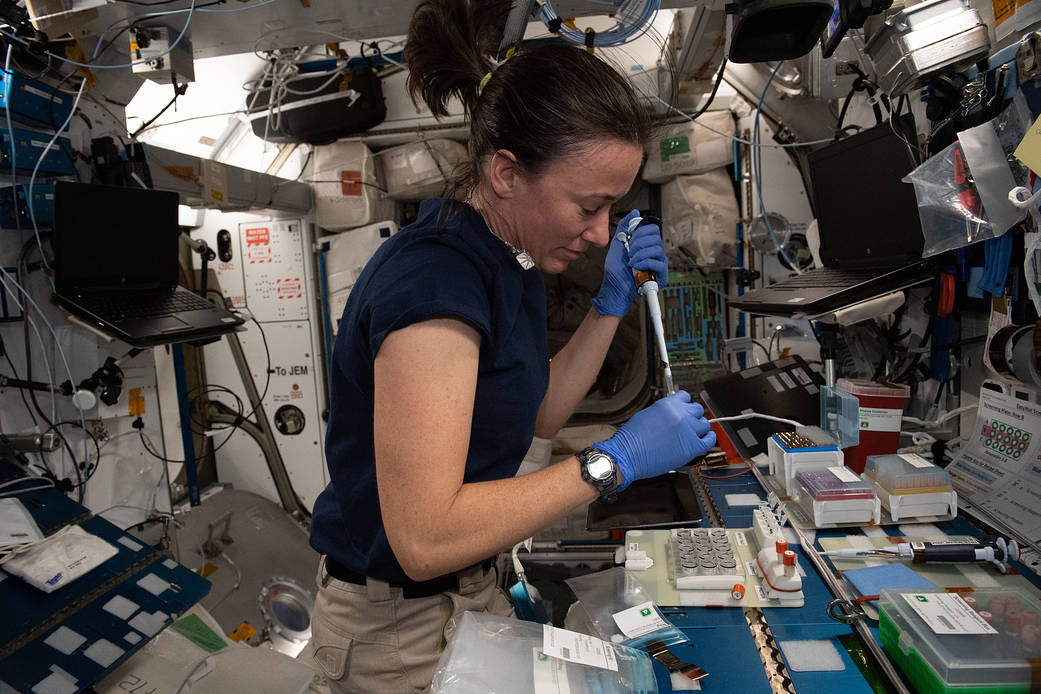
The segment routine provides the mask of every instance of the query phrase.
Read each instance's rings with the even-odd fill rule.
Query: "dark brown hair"
[[[404,53],[410,72],[406,83],[414,102],[421,97],[437,118],[447,115],[446,103],[453,94],[461,100],[470,119],[469,162],[457,171],[456,191],[469,192],[480,182],[480,163],[500,149],[510,150],[530,175],[537,175],[554,159],[572,154],[593,140],[618,140],[642,146],[650,136],[651,117],[638,100],[630,83],[613,67],[581,48],[563,43],[520,48],[498,68],[494,59],[511,2],[498,0],[421,0],[411,18]],[[482,90],[478,87],[488,72],[493,73]]]

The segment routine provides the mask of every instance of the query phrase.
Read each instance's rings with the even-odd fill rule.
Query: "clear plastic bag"
[[[562,660],[545,654],[547,626],[478,612],[465,612],[457,619],[455,632],[440,660],[431,685],[431,694],[578,694],[657,694],[658,689],[651,659],[646,653],[629,647],[597,641],[597,645],[611,654],[615,669]]]
[[[659,641],[667,646],[687,642],[687,638],[680,630],[665,619],[658,608],[633,574],[620,567],[568,579],[566,583],[571,587],[599,636],[606,641],[637,647]]]
[[[1030,115],[1021,94],[1017,94],[1011,105],[997,117],[983,124],[960,133],[960,139],[926,161],[902,180],[914,184],[924,241],[923,258],[1003,235],[1008,228],[1023,218],[1025,213],[1011,205],[1006,196],[1014,185],[1022,185],[1027,173],[1012,154],[1030,126]]]

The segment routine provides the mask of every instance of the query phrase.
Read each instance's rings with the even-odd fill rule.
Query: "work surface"
[[[696,664],[710,674],[700,681],[702,691],[755,693],[784,692],[837,692],[853,694],[887,691],[886,681],[877,671],[863,665],[871,659],[850,626],[829,617],[825,609],[834,598],[824,581],[804,555],[801,547],[794,547],[806,572],[803,582],[805,605],[798,608],[765,608],[759,611],[736,608],[687,607],[663,610],[667,618],[683,631],[690,643],[670,648],[682,660]],[[767,494],[750,473],[723,480],[704,480],[703,492],[726,528],[749,528],[756,500],[766,500]],[[981,532],[962,516],[952,520],[919,526],[898,525],[860,529],[823,530],[816,533],[815,547],[846,541],[852,534],[861,543],[870,541],[871,535],[904,535],[903,529],[914,533],[980,536]],[[1041,580],[1030,568],[1016,562],[1017,583],[1031,582],[1035,590],[1041,586]],[[655,665],[660,692],[674,691],[664,667]],[[973,585],[973,571],[985,571],[989,577],[998,575],[994,569],[971,567],[964,585]],[[811,668],[827,664],[832,670],[804,669],[808,653]],[[838,568],[855,568],[867,564],[839,563]],[[712,514],[707,513],[700,526],[709,527]],[[877,623],[869,622],[873,634],[878,637]]]

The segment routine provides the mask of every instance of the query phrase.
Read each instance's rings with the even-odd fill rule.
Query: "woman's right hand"
[[[635,480],[655,477],[681,466],[702,455],[716,445],[716,435],[711,429],[711,425],[704,417],[704,409],[700,403],[691,403],[690,395],[685,391],[678,392],[658,401],[636,414],[611,437],[592,446],[611,455],[615,460],[622,478],[617,490],[622,490]]]

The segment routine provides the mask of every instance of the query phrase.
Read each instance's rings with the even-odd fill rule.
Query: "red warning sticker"
[[[299,277],[294,278],[276,279],[276,285],[277,295],[278,299],[293,299],[302,297],[302,283]]]
[[[273,262],[271,245],[253,245],[247,247],[247,256],[249,264],[254,264],[269,263]]]
[[[248,228],[245,230],[247,246],[262,245],[268,245],[270,242],[270,237],[268,228],[264,228]]]

